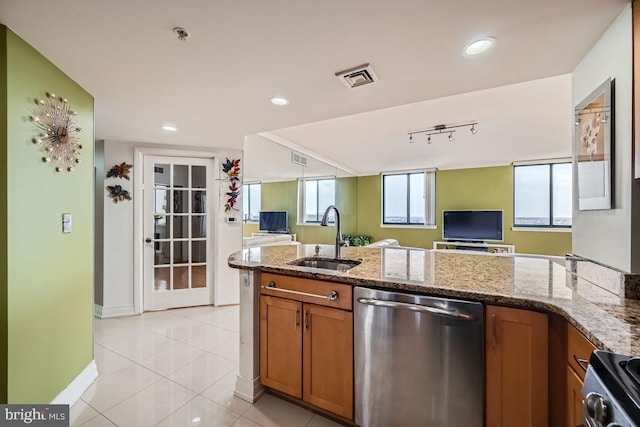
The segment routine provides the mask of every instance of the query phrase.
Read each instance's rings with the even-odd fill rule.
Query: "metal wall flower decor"
[[[46,154],[42,158],[43,162],[52,164],[57,172],[67,171],[72,172],[76,164],[80,163],[80,151],[83,147],[79,142],[78,134],[82,129],[76,126],[77,112],[71,109],[67,99],[57,96],[53,93],[46,93],[46,99],[35,99],[36,106],[33,110],[30,119],[39,132],[37,136],[32,139],[33,143],[41,146],[41,150]]]
[[[240,163],[241,159],[235,159],[231,160],[226,157],[226,161],[222,165],[222,170],[228,176],[223,180],[230,181],[229,188],[228,186],[229,191],[225,192],[226,200],[224,207],[225,212],[228,212],[232,210],[239,211],[235,206],[237,199],[240,193]]]
[[[126,180],[130,180],[129,173],[133,165],[123,162],[119,165],[114,165],[107,173],[107,178],[122,178]]]
[[[113,200],[114,203],[118,203],[119,201],[132,200],[131,196],[128,190],[123,189],[121,185],[116,185],[114,186],[107,186],[107,188],[109,195]]]

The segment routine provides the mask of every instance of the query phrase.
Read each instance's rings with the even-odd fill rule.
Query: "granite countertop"
[[[569,321],[599,348],[623,354],[640,356],[640,301],[621,297],[591,282],[576,279],[561,263],[551,259],[517,254],[497,255],[456,251],[438,251],[401,247],[344,247],[343,258],[363,260],[361,264],[344,272],[289,265],[289,261],[315,255],[316,245],[292,245],[249,248],[230,255],[228,262],[232,268],[261,271],[342,283],[367,286],[391,290],[418,292],[430,295],[459,298],[497,304],[517,306],[557,313]],[[334,245],[320,245],[319,256],[334,258]]]

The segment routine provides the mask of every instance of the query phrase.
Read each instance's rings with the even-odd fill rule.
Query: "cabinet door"
[[[295,301],[280,298],[260,295],[260,368],[261,384],[298,398],[302,398],[302,328],[301,324],[302,308],[302,303]]]
[[[303,399],[312,404],[348,419],[353,419],[353,313],[337,309],[323,307],[311,304],[304,304],[304,328],[303,363],[304,367],[303,394]]]
[[[486,306],[486,386],[487,418],[486,425],[492,427],[536,427],[548,425],[548,322],[547,315],[532,311],[492,306]]]
[[[581,390],[583,384],[579,376],[575,373],[571,367],[567,366],[567,427],[575,427],[583,425],[582,402],[582,397]]]

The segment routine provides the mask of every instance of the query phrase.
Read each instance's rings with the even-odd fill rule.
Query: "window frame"
[[[437,229],[436,216],[436,169],[415,169],[417,170],[391,171],[381,173],[381,208],[380,227],[385,228],[408,228]],[[423,179],[424,191],[423,195],[425,212],[425,223],[416,223],[406,222],[402,223],[392,222],[385,222],[385,204],[386,200],[385,193],[385,176],[392,176],[405,175],[407,179],[407,192],[406,196],[407,206],[407,219],[410,220],[410,209],[411,205],[410,194],[411,189],[410,184],[410,175],[418,174],[423,173]]]
[[[261,189],[261,182],[253,182],[249,183],[243,183],[244,190],[243,192],[246,197],[243,197],[243,223],[258,224],[259,222],[259,214],[257,220],[250,220],[251,205],[250,188],[256,185],[260,186],[260,208],[258,209],[258,213],[261,209],[261,198],[262,194]]]
[[[553,166],[557,164],[572,164],[572,159],[553,159],[555,160],[514,163],[513,166],[513,229],[518,230],[542,230],[565,231],[571,231],[572,227],[573,219],[571,216],[571,225],[559,225],[553,224],[554,220],[554,209],[553,198],[554,194],[553,190],[554,186],[553,175]],[[516,172],[516,168],[521,167],[526,167],[529,166],[547,166],[549,171],[549,186],[548,190],[549,202],[549,224],[516,224],[516,184],[515,180]],[[570,175],[572,182],[572,193],[571,197],[573,205],[573,185],[574,175],[573,177],[573,170]]]
[[[306,202],[307,198],[306,189],[306,183],[310,181],[316,181],[316,190],[318,189],[318,181],[333,181],[334,186],[333,201],[330,205],[336,205],[336,194],[337,180],[335,176],[323,176],[325,177],[301,178],[298,179],[298,210],[297,225],[315,225],[319,226],[321,223],[322,215],[320,215],[320,204],[319,202],[320,192],[316,191],[316,205],[318,208],[319,217],[317,221],[306,221]],[[335,224],[335,216],[330,216],[328,223],[331,224]]]

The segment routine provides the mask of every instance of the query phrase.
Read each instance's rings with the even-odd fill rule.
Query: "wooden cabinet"
[[[582,424],[582,398],[581,391],[589,359],[592,352],[596,347],[574,327],[567,323],[567,342],[566,365],[566,376],[567,380],[566,387],[567,391],[566,402],[566,425],[569,427],[575,427]]]
[[[261,274],[261,286],[272,284],[270,288],[261,288],[260,303],[260,368],[261,382],[266,386],[303,400],[311,404],[348,419],[353,419],[353,318],[350,286],[312,280],[268,274]],[[312,297],[307,294],[329,295],[333,290],[339,294],[336,300],[330,300]],[[298,295],[301,291],[308,295]]]
[[[509,427],[513,426],[528,427],[540,427],[548,424],[548,320],[546,314],[525,310],[487,305],[486,310],[486,423],[487,427]]]

